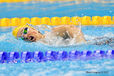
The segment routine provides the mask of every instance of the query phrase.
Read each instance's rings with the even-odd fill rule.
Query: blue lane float
[[[94,51],[71,51],[70,52],[64,51],[48,51],[44,52],[40,51],[30,52],[0,52],[0,63],[26,63],[35,62],[39,62],[54,61],[61,61],[72,60],[70,61],[75,60],[88,60],[101,59],[105,58],[106,59],[114,59],[114,50],[102,51],[104,50],[98,50]]]

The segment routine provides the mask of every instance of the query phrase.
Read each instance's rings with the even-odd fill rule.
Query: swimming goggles
[[[29,39],[24,37],[24,35],[28,33],[29,29],[28,27],[25,27],[22,32],[22,34],[21,39],[27,41],[31,41]],[[38,33],[42,34],[39,30]],[[33,37],[31,39],[34,37],[30,36]]]
[[[23,40],[28,40],[28,38],[23,37],[23,35],[27,34],[29,29],[28,27],[25,27],[23,30],[21,38]]]

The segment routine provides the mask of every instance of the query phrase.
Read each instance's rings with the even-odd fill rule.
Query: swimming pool
[[[112,76],[114,75],[113,70],[114,72],[114,61],[113,59],[109,59],[105,58],[107,59],[86,60],[65,61],[52,61],[37,63],[38,62],[32,63],[34,62],[28,63],[14,63],[16,64],[11,63],[7,64],[8,63],[0,64],[0,76],[16,76],[14,75],[21,76],[77,76],[75,75],[84,76]],[[21,3],[14,3],[8,4],[6,3],[0,4],[3,7],[0,7],[0,18],[4,18],[5,17],[9,18],[16,17],[30,17],[28,18],[37,17],[50,17],[59,16],[57,17],[68,16],[70,17],[75,16],[99,16],[107,16],[105,15],[114,16],[113,3],[108,3],[104,4],[100,3],[93,3],[85,4],[87,3],[76,4],[75,1],[70,1],[72,2],[67,2],[59,3],[60,2],[55,3],[39,2],[32,4],[34,3],[25,3],[27,4]],[[23,41],[19,40],[16,40],[12,35],[12,29],[14,29],[10,27],[8,28],[0,28],[0,51],[10,52],[13,51],[21,52],[26,51],[32,51],[30,52],[37,51],[41,51],[45,52],[50,50],[53,51],[66,51],[68,52],[73,50],[77,50],[81,51],[88,50],[92,51],[99,50],[103,50],[105,51],[114,49],[114,46],[112,45],[86,45],[68,46],[56,47],[58,46],[51,46],[39,43],[27,43]],[[90,39],[93,37],[100,36],[104,36],[113,37],[114,35],[114,27],[108,27],[98,26],[100,27],[92,26],[82,26],[81,28],[83,33],[84,33],[86,38]],[[42,32],[43,34],[45,30],[42,30]]]

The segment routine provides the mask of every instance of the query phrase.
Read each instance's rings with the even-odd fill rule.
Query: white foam
[[[5,67],[1,67],[2,70],[5,70],[7,68]]]
[[[106,66],[107,69],[114,69],[114,66]]]
[[[0,36],[0,41],[2,41],[6,39],[7,37],[5,34]]]
[[[113,63],[109,61],[108,62],[104,62],[104,65],[107,65]]]
[[[45,38],[41,40],[41,43],[48,45],[55,46],[65,46],[77,44],[75,43],[75,39],[72,39],[74,38],[64,40],[62,37],[56,36],[55,36],[51,33],[47,33],[46,35],[45,33]]]
[[[55,36],[51,33],[48,33],[44,35],[46,36],[45,39],[41,40],[41,43],[48,45],[55,46],[63,46],[76,45],[81,45],[77,43],[76,44],[75,38],[72,38],[64,40],[62,39],[64,38]],[[92,44],[96,42],[97,41],[98,42],[103,40],[104,39],[105,40],[107,39],[105,37],[111,38],[114,37],[114,34],[112,33],[108,33],[106,34],[103,36],[102,35],[100,40],[99,38],[101,37],[95,36],[84,35],[85,39],[90,41],[86,42],[89,44]],[[97,40],[97,38],[98,38],[98,39]],[[82,42],[82,44],[83,44],[83,43]],[[103,39],[102,38],[103,37]]]
[[[12,37],[13,36],[11,32],[9,32],[7,33],[1,34],[0,37],[0,42],[3,41],[10,40]]]
[[[50,71],[45,69],[44,71],[41,71],[33,74],[32,76],[46,76],[46,73]]]
[[[75,71],[71,71],[67,72],[64,76],[73,76],[74,72]]]
[[[110,37],[112,37],[110,38],[114,37],[114,34],[111,32],[107,33],[103,36]]]
[[[25,72],[21,73],[20,72],[19,76],[29,76],[29,74],[27,73],[23,73]]]
[[[0,74],[0,76],[6,76],[4,74]]]
[[[64,76],[72,76],[76,75],[83,76],[84,73],[85,75],[85,71],[71,71],[67,72]]]
[[[97,65],[86,64],[85,66],[87,66],[84,68],[90,68],[93,69],[91,68],[96,69],[101,66]]]

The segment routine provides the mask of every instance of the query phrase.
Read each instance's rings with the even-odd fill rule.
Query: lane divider
[[[22,2],[26,2],[31,1],[33,0],[0,0],[0,3],[13,3]]]
[[[60,25],[79,25],[88,26],[92,25],[97,26],[108,26],[106,27],[110,26],[114,26],[114,15],[111,19],[111,16],[102,16],[104,17],[97,16],[89,17],[91,16],[77,17],[79,16],[73,17],[68,17],[67,16],[63,17],[59,18],[61,17],[51,17],[53,18],[46,17],[38,18],[40,17],[35,17],[31,18],[31,19],[27,17],[19,18],[14,18],[8,19],[10,18],[4,18],[0,19],[0,26],[16,26],[25,25],[27,23],[35,25],[39,25],[43,24],[55,26]]]
[[[59,1],[62,2],[67,1],[65,0],[0,0],[0,3],[12,3],[25,2],[35,1],[48,2],[55,2]],[[68,1],[73,1],[75,0],[66,0]]]
[[[95,51],[72,51],[69,52],[65,51],[57,51],[59,52],[55,51],[48,51],[44,52],[40,51],[30,52],[0,52],[0,63],[24,63],[35,62],[39,62],[54,61],[62,61],[71,60],[69,61],[76,60],[91,60],[98,59],[96,60],[101,59],[114,59],[114,50],[103,51],[101,50],[97,50]]]
[[[15,3],[20,2],[26,2],[35,1],[48,2],[65,2],[72,1],[76,1],[76,4],[85,3],[89,3],[93,2],[100,3],[114,3],[113,0],[108,1],[106,0],[98,1],[100,0],[0,0],[0,3],[13,3],[17,2]]]

